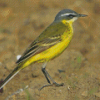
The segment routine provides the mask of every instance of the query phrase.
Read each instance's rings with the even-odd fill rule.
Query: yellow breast
[[[25,67],[32,63],[37,62],[43,62],[48,61],[59,55],[59,54],[63,52],[68,45],[72,38],[73,34],[72,26],[69,25],[69,29],[66,29],[64,33],[62,35],[62,41],[58,43],[50,48],[40,53],[35,55],[29,59],[28,58],[28,62],[27,60],[23,65],[23,67]],[[66,24],[65,21],[62,23]]]

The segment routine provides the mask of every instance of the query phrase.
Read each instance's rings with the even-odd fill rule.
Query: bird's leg
[[[42,71],[46,78],[47,79],[47,81],[49,83],[48,85],[45,85],[40,88],[40,90],[43,89],[44,87],[47,87],[47,86],[52,86],[52,85],[55,85],[55,86],[63,86],[64,84],[63,83],[59,84],[55,82],[49,74],[49,73],[47,72],[45,68],[46,68],[46,65],[47,63],[44,63],[42,67]],[[51,84],[50,80],[52,81],[53,84]],[[51,79],[49,80],[49,79]]]
[[[49,78],[47,76],[48,74],[46,70],[45,70],[47,63],[44,63],[42,67],[42,71],[47,80],[48,83],[51,84]]]

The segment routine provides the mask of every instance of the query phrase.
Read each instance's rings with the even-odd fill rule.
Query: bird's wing
[[[47,49],[60,42],[61,40],[61,36],[64,32],[66,30],[66,26],[62,23],[61,22],[57,23],[59,22],[55,22],[53,23],[42,32],[44,33],[41,33],[39,37],[36,38],[26,50],[21,57],[16,63],[18,64],[24,61],[33,56],[34,56],[34,55],[46,50]]]

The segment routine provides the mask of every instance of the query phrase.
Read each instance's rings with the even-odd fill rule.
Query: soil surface
[[[38,63],[31,65],[18,73],[5,87],[4,85],[3,92],[1,89],[0,94],[0,100],[100,100],[100,4],[99,0],[0,0],[0,80],[2,80],[2,82],[16,66],[16,63],[15,65],[17,55],[21,55],[32,41],[50,24],[52,23],[56,15],[60,10],[65,9],[71,9],[79,13],[83,14],[87,14],[88,16],[84,18],[79,18],[73,25],[74,31],[74,35],[70,44],[66,50],[58,57],[49,62],[48,63],[46,68],[49,73],[56,82],[60,83],[64,83],[64,86],[58,87],[52,86],[46,87],[39,91],[39,87],[40,88],[44,85],[48,84],[41,70],[42,63]]]

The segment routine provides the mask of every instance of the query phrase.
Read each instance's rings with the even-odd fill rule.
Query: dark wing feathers
[[[18,64],[26,60],[34,55],[39,53],[45,50],[58,43],[61,41],[61,36],[64,31],[65,31],[66,27],[64,24],[60,23],[52,23],[49,27],[48,26],[44,32],[43,30],[43,34],[42,32],[38,38],[37,37],[35,41],[31,43],[31,44],[26,50],[21,57],[16,63]]]

